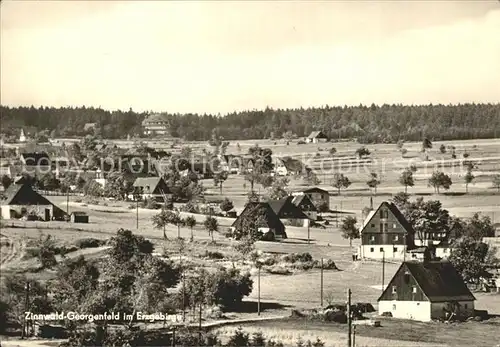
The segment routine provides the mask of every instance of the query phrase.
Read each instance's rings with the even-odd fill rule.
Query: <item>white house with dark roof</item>
[[[456,319],[463,320],[474,315],[474,298],[461,276],[452,264],[446,261],[425,261],[411,261],[403,262],[378,299],[378,311],[380,315],[390,313],[394,318],[409,319],[423,321]]]
[[[311,133],[305,140],[306,143],[315,143],[328,142],[328,137],[321,131],[312,131]]]
[[[401,212],[392,202],[383,201],[376,210],[371,211],[363,223],[360,229],[360,235],[361,243],[358,249],[358,257],[361,259],[395,259],[402,260],[406,258],[408,250],[414,248],[414,229]]]

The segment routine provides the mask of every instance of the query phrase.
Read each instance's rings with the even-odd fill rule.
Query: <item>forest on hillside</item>
[[[171,135],[191,141],[198,140],[210,140],[214,130],[227,140],[262,139],[266,138],[297,137],[307,136],[312,130],[321,130],[333,139],[357,138],[360,143],[395,142],[399,140],[418,141],[425,137],[435,140],[468,139],[491,138],[500,137],[500,104],[471,104],[453,105],[424,105],[416,106],[394,105],[383,105],[304,108],[296,109],[271,109],[235,112],[222,116],[202,114],[164,114],[170,125]],[[132,111],[108,111],[100,108],[78,107],[55,108],[51,107],[12,107],[0,106],[1,116],[1,132],[8,136],[18,136],[20,128],[31,129],[30,133],[43,131],[54,137],[82,136],[86,134],[83,126],[87,123],[96,123],[98,128],[93,131],[104,138],[124,138],[141,134],[141,123],[148,113],[139,113]]]

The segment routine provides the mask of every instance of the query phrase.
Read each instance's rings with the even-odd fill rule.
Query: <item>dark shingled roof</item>
[[[303,203],[311,207],[306,211],[315,212],[317,212],[318,211],[315,205],[314,204],[307,195],[303,194],[299,195],[293,196],[292,203],[297,206],[299,206]]]
[[[268,201],[268,203],[279,218],[294,219],[308,219],[307,214],[306,216],[302,210],[292,203],[294,196],[289,196],[279,200],[274,200]]]
[[[154,190],[161,181],[163,179],[160,177],[137,177],[133,184],[133,187],[144,187],[149,186],[151,191],[155,191]]]
[[[21,157],[23,158],[27,165],[50,165],[50,160],[48,154],[44,152],[33,152],[29,153],[25,152],[26,153],[21,153]]]
[[[324,193],[328,193],[328,191],[324,189],[317,187],[311,187],[313,188],[309,188],[301,191],[301,192],[306,193],[312,193],[317,192]]]
[[[268,203],[262,202],[249,202],[241,213],[233,223],[232,227],[236,228],[240,227],[244,218],[256,218],[260,215],[265,218],[262,218],[262,224],[258,227],[266,227],[274,230],[278,233],[285,230],[284,225]]]
[[[1,202],[4,205],[53,205],[50,201],[43,196],[37,192],[28,184],[12,184],[5,192],[6,200]]]
[[[307,137],[310,138],[327,138],[327,136],[321,131],[314,131]]]
[[[424,293],[431,302],[460,301],[464,301],[475,300],[475,298],[468,288],[463,279],[454,266],[448,261],[430,261],[426,262],[408,261],[401,265],[406,267],[414,278]]]

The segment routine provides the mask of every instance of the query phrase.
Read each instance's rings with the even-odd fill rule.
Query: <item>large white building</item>
[[[433,261],[426,260],[403,262],[387,286],[378,300],[378,311],[380,315],[389,313],[395,318],[418,320],[418,321],[447,320],[451,318],[464,319],[473,316],[475,299],[460,275],[451,263],[447,261]]]

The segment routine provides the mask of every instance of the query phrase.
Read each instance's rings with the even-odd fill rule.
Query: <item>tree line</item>
[[[321,130],[332,139],[355,138],[361,143],[396,142],[402,139],[408,141],[418,141],[425,137],[436,140],[494,138],[499,136],[500,122],[500,104],[480,104],[470,103],[454,105],[391,105],[327,106],[310,108],[250,110],[230,113],[224,116],[208,114],[193,114],[163,113],[170,127],[171,135],[191,141],[200,140],[209,140],[212,136],[212,132],[215,128],[219,135],[228,140],[277,138],[295,136],[307,136],[312,130]],[[0,106],[3,128],[4,133],[18,136],[20,127],[30,128],[34,132],[46,131],[51,136],[81,136],[93,132],[105,138],[122,138],[142,134],[141,125],[148,113],[132,111],[111,111],[90,107],[66,107],[62,108],[46,107],[14,107]],[[84,129],[85,123],[96,123],[95,129]]]

